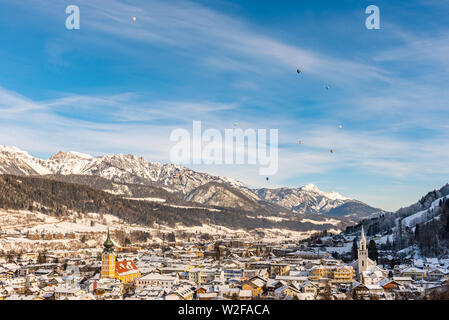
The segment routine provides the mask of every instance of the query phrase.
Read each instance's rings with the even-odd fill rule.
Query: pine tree
[[[176,242],[176,240],[174,232],[170,232],[172,233],[169,233],[167,238],[168,242]]]
[[[415,241],[419,241],[420,232],[420,228],[418,223],[415,228],[415,238],[414,236]]]
[[[369,244],[368,245],[368,256],[371,260],[376,261],[377,264],[378,258],[378,253],[376,244],[374,240],[370,240]]]
[[[447,215],[446,218],[446,222],[445,233],[446,237],[449,237],[449,215]]]
[[[215,259],[218,261],[220,261],[221,256],[220,247],[219,243],[217,241],[214,246],[215,255]]]
[[[38,256],[37,261],[39,264],[43,264],[47,262],[47,258],[45,250],[44,252],[39,252]]]
[[[387,238],[386,242],[385,247],[386,250],[390,250],[391,249],[391,245],[390,238],[387,234]]]
[[[358,257],[358,250],[357,241],[357,237],[355,237],[353,241],[352,249],[351,254],[352,260],[356,260]]]

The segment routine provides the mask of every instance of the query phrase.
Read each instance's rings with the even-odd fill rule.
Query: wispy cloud
[[[198,59],[203,63],[221,68],[254,71],[260,70],[260,64],[264,65],[264,73],[284,71],[291,72],[300,66],[303,71],[315,77],[344,83],[349,81],[372,80],[388,80],[389,71],[361,62],[339,59],[321,52],[317,52],[279,41],[271,37],[263,35],[253,30],[252,26],[241,19],[227,15],[193,2],[185,1],[168,2],[156,0],[136,1],[133,5],[116,0],[104,0],[94,1],[80,0],[79,5],[83,11],[83,28],[95,32],[91,37],[102,37],[106,34],[110,37],[127,39],[160,46],[171,46],[182,52]],[[52,12],[54,16],[60,16],[59,8],[51,8],[45,7],[45,14]],[[119,42],[111,42],[107,44],[118,47],[124,46]],[[130,22],[133,15],[138,17],[136,23]],[[24,1],[22,5],[35,5],[30,1]],[[198,50],[202,50],[199,57]]]
[[[17,89],[5,79],[0,80],[9,90],[0,87],[0,134],[3,144],[13,144],[35,153],[52,153],[60,149],[71,149],[93,154],[123,152],[143,155],[150,160],[168,161],[170,131],[179,127],[190,129],[192,120],[202,120],[204,127],[229,128],[236,121],[241,128],[272,128],[280,130],[280,170],[271,185],[298,184],[305,180],[331,181],[342,172],[352,172],[348,180],[363,176],[372,187],[387,183],[398,185],[421,184],[425,181],[435,181],[449,173],[444,160],[449,156],[447,138],[449,131],[446,118],[449,96],[446,84],[448,80],[449,31],[444,24],[437,29],[404,28],[394,18],[382,23],[384,38],[378,33],[348,30],[346,23],[336,35],[335,43],[310,48],[303,43],[324,42],[332,37],[291,41],[276,36],[253,21],[212,9],[205,3],[181,0],[172,2],[156,0],[121,1],[117,0],[78,1],[81,11],[81,30],[72,33],[63,28],[65,2],[23,0],[12,5],[26,7],[45,23],[34,26],[36,33],[45,33],[40,42],[44,63],[64,71],[54,79],[68,78],[93,60],[95,72],[85,77],[81,70],[62,90],[42,85],[45,90],[53,90],[33,99],[25,80],[21,89]],[[204,171],[231,176],[253,186],[265,186],[256,167],[246,166],[200,167]],[[381,200],[370,188],[350,187],[345,181],[342,186],[357,197]],[[369,38],[374,43],[366,50],[360,40],[350,48],[339,51],[354,34],[360,39]],[[416,188],[415,193],[401,200],[402,205],[419,194]],[[385,199],[397,187],[382,190]],[[324,21],[328,28],[342,21]],[[428,1],[429,5],[440,6],[438,1]],[[348,32],[347,39],[341,39],[342,31]],[[299,76],[295,73],[298,66],[304,72]],[[326,83],[331,83],[331,90],[323,90]],[[37,69],[44,77],[47,68]],[[298,146],[298,139],[304,140],[304,145]],[[61,24],[61,29],[53,27],[55,23]],[[343,124],[343,130],[337,129],[337,124]],[[8,52],[8,61],[15,55]],[[108,77],[117,77],[113,83]]]

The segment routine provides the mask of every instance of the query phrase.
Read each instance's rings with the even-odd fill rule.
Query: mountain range
[[[39,159],[16,147],[0,146],[0,173],[19,176],[36,176],[67,183],[81,184],[119,196],[130,199],[144,199],[148,201],[197,206],[217,207],[248,212],[257,212],[261,216],[289,217],[297,219],[305,216],[320,220],[327,216],[354,221],[376,214],[383,214],[383,210],[375,208],[356,200],[345,197],[335,192],[323,192],[311,184],[299,188],[259,189],[250,189],[243,183],[230,178],[197,172],[183,166],[150,162],[143,158],[128,154],[105,155],[96,157],[77,152],[58,152],[47,160]]]

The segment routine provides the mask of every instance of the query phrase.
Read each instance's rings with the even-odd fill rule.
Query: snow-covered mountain
[[[137,157],[130,154],[103,155],[96,158],[86,154],[75,152],[64,152],[60,151],[47,160],[38,159],[15,147],[0,146],[0,174],[31,175],[81,175],[98,176],[122,184],[138,184],[159,187],[176,194],[187,201],[216,206],[252,210],[257,210],[269,203],[281,210],[285,209],[300,214],[309,214],[314,213],[325,214],[339,208],[334,215],[339,216],[355,215],[360,211],[361,217],[376,210],[358,201],[356,208],[347,204],[356,202],[335,192],[323,192],[311,184],[297,189],[291,188],[251,190],[242,183],[226,177],[215,176],[205,173],[197,172],[182,166],[148,161],[142,157]]]
[[[447,184],[438,189],[429,192],[424,196],[417,202],[407,207],[401,208],[396,212],[396,216],[403,218],[409,216],[418,212],[424,211],[431,208],[435,206],[435,202],[439,202],[442,198],[449,195],[449,184]]]
[[[259,189],[255,191],[262,199],[298,213],[309,214],[317,213],[338,216],[350,216],[356,214],[360,216],[366,216],[383,210],[371,207],[359,201],[345,197],[336,192],[325,192],[318,189],[318,187],[312,184],[308,184],[300,188]]]
[[[52,173],[50,169],[46,167],[46,161],[30,156],[27,152],[23,151],[16,147],[0,146],[0,173],[6,173],[20,175],[37,175],[48,174]]]
[[[348,199],[335,192],[329,193],[321,191],[313,184],[308,184],[300,188],[290,188],[268,189],[265,188],[256,190],[258,195],[265,200],[282,206],[296,212],[305,213],[314,213],[327,211],[342,204]]]
[[[240,208],[250,211],[260,209],[259,200],[253,192],[242,192],[235,188],[231,188],[222,183],[210,182],[197,188],[188,194],[184,200],[196,202],[213,206]]]
[[[204,173],[199,173],[182,166],[170,164],[161,164],[157,162],[149,162],[142,157],[137,157],[130,154],[125,155],[121,154],[100,156],[96,158],[89,155],[76,152],[59,152],[47,160],[42,160],[31,156],[26,152],[14,147],[0,146],[0,173],[27,175],[59,174],[64,175],[96,175],[120,183],[147,184],[155,183],[166,187],[171,191],[187,194],[198,187],[210,182],[224,183],[230,186],[240,189],[245,193],[254,198],[258,198],[241,183],[230,178],[214,176]]]

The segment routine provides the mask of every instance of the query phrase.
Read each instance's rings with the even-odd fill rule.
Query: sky
[[[204,129],[213,128],[223,131],[237,123],[241,129],[279,129],[279,171],[267,181],[256,165],[186,165],[195,170],[234,178],[252,187],[298,187],[311,183],[326,191],[334,191],[386,210],[395,210],[415,202],[428,192],[449,182],[449,121],[449,80],[449,1],[426,0],[394,1],[326,1],[200,0],[196,1],[134,0],[77,0],[64,1],[0,0],[0,145],[13,145],[45,159],[60,150],[84,152],[93,155],[123,153],[144,156],[147,160],[170,163],[169,153],[174,144],[169,138],[172,131],[178,128],[192,129],[192,121],[200,120]],[[380,30],[369,30],[365,27],[366,7],[374,4],[380,8]],[[65,25],[68,5],[77,5],[80,10],[80,30],[68,30]]]

